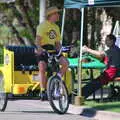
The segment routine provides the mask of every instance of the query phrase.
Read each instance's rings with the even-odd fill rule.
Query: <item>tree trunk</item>
[[[84,45],[88,45],[88,28],[87,30],[88,26],[87,28],[88,22],[88,14],[87,10],[88,12],[87,8],[85,9],[84,10],[84,24],[83,37],[83,43]]]
[[[92,8],[92,17],[93,15],[92,23],[91,36],[91,43],[90,41],[91,45],[90,43],[91,46],[90,47],[94,49],[95,47],[95,36],[94,38],[95,32],[95,8]]]
[[[13,34],[15,34],[17,38],[21,44],[25,44],[24,40],[21,38],[18,32],[14,26],[10,23],[8,21],[8,25],[11,30]]]
[[[36,35],[36,32],[34,31],[36,31],[34,27],[33,22],[31,20],[30,15],[29,17],[28,12],[29,10],[27,4],[25,7],[24,2],[23,0],[19,0],[19,4],[17,5],[16,6],[17,9],[23,18],[23,19],[25,22],[28,29],[35,39]]]

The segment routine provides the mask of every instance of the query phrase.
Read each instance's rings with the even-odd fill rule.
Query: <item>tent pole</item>
[[[79,92],[78,90],[78,95],[81,96],[81,86],[82,88],[81,83],[82,75],[81,77],[82,68],[81,64],[82,56],[82,52],[83,38],[83,32],[84,18],[84,8],[81,8],[81,25],[80,38],[80,49],[79,62],[79,70],[78,74],[79,72],[78,77],[79,78],[78,81],[79,88],[78,86],[79,90],[78,88]]]
[[[80,38],[80,53],[78,61],[78,96],[76,96],[75,100],[75,104],[78,105],[80,105],[84,103],[84,97],[83,99],[81,92],[82,94],[81,90],[82,91],[81,87],[82,89],[82,81],[81,83],[82,79],[82,66],[81,62],[82,58],[82,52],[83,38],[83,32],[84,18],[84,8],[81,8],[81,25]]]
[[[63,41],[63,34],[64,30],[65,18],[66,9],[64,7],[63,11],[62,22],[61,35],[61,45]]]

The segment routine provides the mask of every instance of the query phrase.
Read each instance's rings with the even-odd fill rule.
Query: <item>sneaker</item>
[[[48,99],[46,91],[42,91],[40,95],[41,101],[49,100]]]

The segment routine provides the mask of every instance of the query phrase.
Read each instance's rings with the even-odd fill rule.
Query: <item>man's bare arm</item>
[[[36,48],[35,52],[38,54],[40,54],[43,50],[43,48],[41,46],[41,42],[40,42],[42,38],[41,36],[37,35],[36,34],[36,38],[35,42]]]
[[[38,46],[42,45],[40,43],[40,42],[42,38],[41,36],[37,35],[36,36],[35,45]]]
[[[57,51],[59,51],[60,50],[62,46],[60,42],[58,40],[55,44]]]
[[[105,52],[104,51],[100,51],[94,50],[90,48],[86,47],[88,46],[83,46],[83,51],[87,52],[102,60],[103,60],[104,56],[105,56]]]

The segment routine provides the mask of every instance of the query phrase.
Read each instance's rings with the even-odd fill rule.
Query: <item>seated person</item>
[[[107,67],[106,68],[102,74],[97,78],[95,80],[91,81],[86,85],[82,88],[82,97],[83,95],[86,99],[88,97],[93,93],[104,85],[108,84],[111,80],[112,81],[115,76],[117,72],[119,67],[120,67],[120,48],[119,48],[115,45],[116,39],[116,37],[114,35],[110,34],[106,36],[106,38],[105,42],[109,49],[106,51],[99,51],[93,50],[87,47],[88,46],[83,46],[83,52],[87,52],[101,59],[102,60],[104,60]]]
[[[39,75],[40,80],[41,96],[41,100],[43,100],[47,99],[46,94],[47,96],[46,91],[46,87],[47,79],[45,74],[47,66],[47,56],[44,51],[45,49],[44,50],[43,46],[49,45],[47,44],[52,45],[57,49],[55,50],[59,51],[61,47],[60,40],[61,40],[59,27],[55,24],[59,19],[58,8],[54,7],[50,7],[52,8],[48,8],[47,13],[47,20],[40,24],[37,29],[36,44],[37,48],[36,51],[37,56],[38,54],[38,59]],[[62,67],[61,68],[58,74],[61,78],[63,76],[66,71],[68,67],[68,61],[65,57],[61,55],[60,59],[59,57],[59,62]]]

